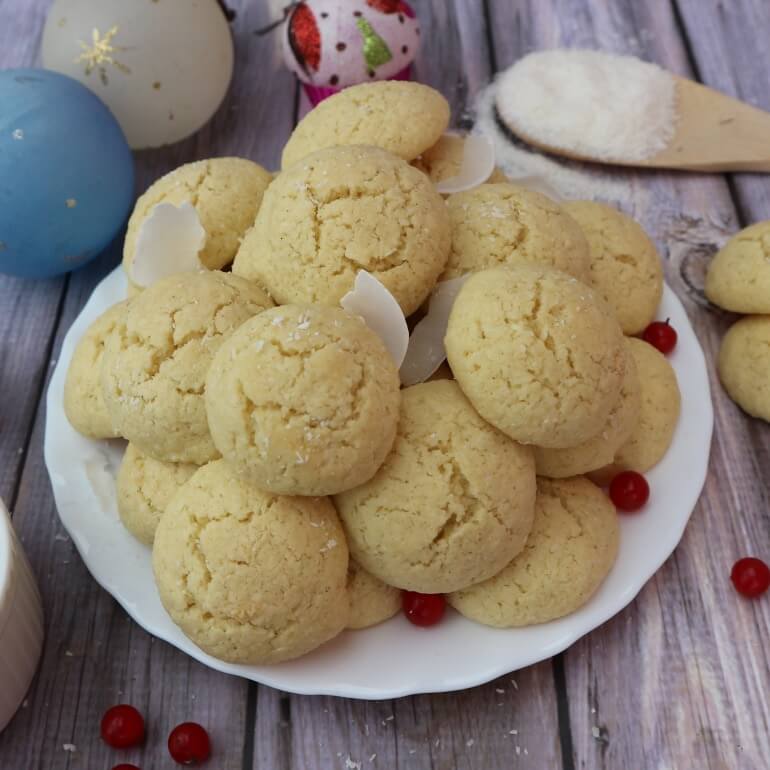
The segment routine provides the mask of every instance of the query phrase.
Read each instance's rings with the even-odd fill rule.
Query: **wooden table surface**
[[[148,745],[124,756],[146,770],[171,767],[163,738],[180,720],[197,720],[210,728],[216,752],[209,766],[222,770],[241,768],[485,768],[675,770],[762,770],[770,765],[770,598],[750,603],[734,594],[727,577],[733,561],[746,554],[770,555],[770,426],[745,416],[721,391],[712,366],[719,341],[732,318],[708,306],[702,297],[703,270],[718,244],[742,225],[770,217],[770,182],[767,177],[618,172],[613,175],[627,190],[625,206],[654,236],[665,259],[667,278],[684,303],[709,360],[716,419],[709,479],[679,548],[627,609],[556,658],[465,692],[373,702],[291,695],[214,672],[141,630],[90,577],[58,521],[43,460],[44,392],[64,335],[97,282],[119,261],[119,244],[90,265],[70,275],[36,282],[0,276],[0,495],[7,501],[40,583],[46,610],[46,640],[42,664],[23,708],[0,738],[0,768],[6,770],[108,769],[119,760],[98,738],[99,717],[109,705],[130,701],[151,717]],[[498,71],[533,49],[559,46],[588,47],[632,53],[770,110],[770,2],[759,0],[420,0],[414,3],[423,24],[423,44],[416,77],[440,89],[452,102],[454,122],[463,121],[475,93]],[[298,88],[280,61],[278,36],[258,37],[253,32],[278,16],[285,0],[235,2],[236,77],[229,96],[212,122],[193,138],[169,148],[136,154],[139,190],[180,163],[215,155],[238,154],[273,168],[298,112]],[[34,66],[48,0],[0,0],[0,67]]]

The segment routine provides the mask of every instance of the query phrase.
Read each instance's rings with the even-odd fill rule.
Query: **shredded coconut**
[[[474,105],[475,120],[473,132],[483,134],[492,139],[495,146],[496,165],[507,175],[511,182],[545,194],[558,202],[567,199],[600,199],[608,202],[621,203],[629,200],[631,192],[627,174],[622,178],[611,169],[592,166],[575,161],[558,161],[526,148],[523,142],[515,137],[501,125],[496,115],[495,102],[499,85],[498,79],[477,94]]]
[[[556,49],[532,53],[519,60],[501,76],[497,97],[497,108],[502,119],[513,131],[537,143],[578,155],[605,160],[637,161],[652,157],[666,147],[674,134],[676,123],[676,82],[671,74],[652,64],[633,57],[580,49]]]

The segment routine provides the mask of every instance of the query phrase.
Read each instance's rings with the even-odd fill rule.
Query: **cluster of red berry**
[[[145,738],[145,721],[140,712],[131,705],[121,704],[107,709],[101,721],[101,736],[109,746],[120,749],[132,747],[141,744]],[[193,765],[202,763],[209,757],[211,749],[208,733],[201,725],[193,722],[185,722],[172,729],[168,739],[168,749],[171,756],[178,764]],[[124,763],[113,767],[113,770],[141,770],[136,765]]]

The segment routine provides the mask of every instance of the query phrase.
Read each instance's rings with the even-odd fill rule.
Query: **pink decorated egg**
[[[420,28],[412,10],[403,0],[304,0],[292,8],[284,26],[284,55],[287,65],[303,83],[311,100],[315,103],[345,87],[373,80],[408,79],[410,66],[419,48]]]

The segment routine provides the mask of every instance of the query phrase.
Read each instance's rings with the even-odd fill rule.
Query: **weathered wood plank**
[[[752,453],[750,432],[720,391],[712,370],[711,379],[717,415],[717,432],[708,484],[680,548],[627,611],[573,647],[565,656],[576,767],[759,767],[767,751],[768,693],[768,659],[761,639],[768,634],[767,609],[738,601],[726,580],[733,560],[747,549],[746,531],[761,527],[766,488]],[[690,74],[687,56],[669,3],[663,0],[643,4],[627,2],[605,3],[548,2],[492,3],[498,65],[505,66],[530,47],[581,46],[633,53],[658,62],[679,73]],[[619,172],[626,178],[632,195],[622,203],[653,234],[667,259],[667,277],[683,299],[709,358],[713,360],[724,318],[705,309],[697,288],[705,262],[735,221],[735,212],[724,181],[717,177]]]
[[[1,766],[14,768],[109,767],[119,758],[100,741],[97,728],[104,709],[118,702],[132,702],[146,715],[150,732],[145,748],[120,756],[145,768],[165,766],[165,737],[175,724],[192,718],[209,727],[216,752],[216,767],[228,770],[243,767],[245,751],[250,762],[254,741],[246,735],[249,683],[208,669],[164,643],[153,639],[127,617],[121,608],[92,580],[58,522],[42,457],[44,409],[39,403],[15,510],[15,521],[41,586],[46,610],[46,641],[42,665],[28,699],[28,703],[0,738]],[[236,154],[254,158],[269,167],[275,167],[286,126],[290,126],[294,109],[293,90],[286,88],[288,76],[278,63],[275,48],[253,35],[253,29],[265,23],[271,14],[264,6],[242,2],[234,28],[238,66],[260,74],[257,78],[239,76],[215,120],[202,133],[173,147],[137,154],[138,190],[143,190],[157,177],[181,163],[213,155]],[[57,358],[62,338],[98,281],[119,262],[119,243],[96,262],[72,275],[57,328],[53,356]],[[37,301],[52,319],[38,342],[46,343],[53,332],[57,301],[40,299],[39,284],[28,282],[19,291],[28,322]],[[22,329],[16,332],[19,360],[31,355],[37,341]],[[38,26],[24,33],[28,41],[36,41],[43,14],[31,13]],[[245,106],[245,115],[235,123],[236,105]],[[65,742],[78,747],[72,756],[63,750]],[[3,64],[15,64],[1,51]],[[4,29],[5,14],[0,14],[0,30]],[[21,397],[24,386],[13,384]],[[41,369],[46,370],[45,349]]]

